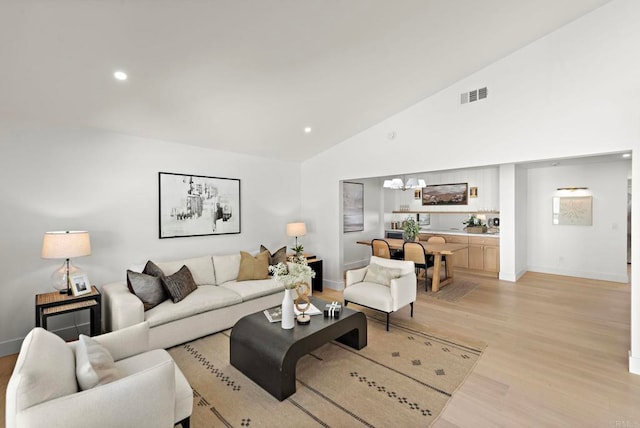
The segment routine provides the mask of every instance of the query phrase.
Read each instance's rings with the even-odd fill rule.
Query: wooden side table
[[[90,309],[90,336],[100,335],[102,331],[101,322],[101,294],[95,286],[91,286],[91,292],[80,296],[67,295],[56,292],[35,295],[35,326],[47,329],[47,321],[50,316],[73,312],[86,309]]]

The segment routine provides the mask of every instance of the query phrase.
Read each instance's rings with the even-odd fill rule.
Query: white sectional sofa
[[[271,278],[258,280],[237,281],[241,258],[239,254],[208,256],[162,263],[154,262],[167,276],[179,270],[183,265],[188,267],[198,288],[181,301],[174,304],[170,298],[145,312],[141,300],[130,292],[125,281],[108,284],[102,287],[106,329],[111,332],[146,321],[150,327],[150,348],[166,348],[232,327],[243,316],[281,304],[284,294],[284,287]]]

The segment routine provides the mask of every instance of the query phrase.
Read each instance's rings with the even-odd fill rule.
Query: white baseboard
[[[71,326],[58,329],[52,331],[67,341],[75,340],[79,333],[89,335],[90,329],[90,323],[86,323],[78,324],[76,332],[76,326]],[[0,345],[0,356],[4,356],[18,353],[25,337],[23,337],[1,342]]]
[[[568,269],[551,268],[539,266],[528,266],[527,270],[529,271],[543,273],[567,276],[590,279],[624,283],[628,283],[630,278],[625,274],[619,274],[621,275],[599,272],[579,271]]]
[[[517,278],[515,274],[513,273],[506,273],[501,271],[500,273],[499,271],[499,279],[504,281],[515,282],[517,281]]]
[[[629,372],[633,374],[640,375],[640,357],[634,357],[631,355],[631,351],[629,351]]]
[[[323,283],[323,287],[329,288],[333,290],[342,291],[344,288],[344,283],[341,281],[335,281],[327,280],[325,279]]]

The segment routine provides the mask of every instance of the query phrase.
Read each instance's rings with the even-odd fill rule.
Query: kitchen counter
[[[421,228],[419,233],[427,233],[443,235],[473,236],[481,235],[484,236],[499,237],[499,232],[488,233],[469,233],[464,230],[458,229],[447,229],[425,228]],[[402,229],[386,229],[385,232],[398,232],[402,233]]]

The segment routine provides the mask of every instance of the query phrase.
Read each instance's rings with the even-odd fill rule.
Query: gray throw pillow
[[[157,277],[161,277],[164,276],[164,273],[156,264],[149,260],[146,264],[142,272],[142,273],[153,276]]]
[[[143,303],[144,309],[146,311],[156,306],[168,298],[160,277],[151,276],[144,273],[140,273],[129,270],[127,270],[127,285],[131,293],[135,294]]]
[[[269,265],[276,265],[281,262],[284,263],[286,262],[286,246],[284,246],[276,251],[277,252],[271,253],[264,245],[260,245],[260,253],[267,251],[269,254]]]
[[[186,266],[182,266],[182,268],[173,274],[168,276],[163,276],[161,279],[165,289],[172,299],[173,303],[177,303],[182,300],[198,288],[190,271]]]

